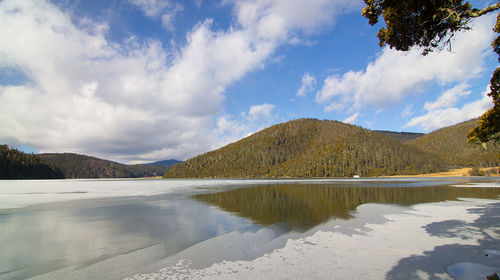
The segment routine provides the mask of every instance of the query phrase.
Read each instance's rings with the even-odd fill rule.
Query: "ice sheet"
[[[450,279],[470,275],[485,277],[486,273],[499,271],[498,241],[486,231],[497,227],[500,208],[498,200],[470,199],[466,201],[452,201],[422,204],[406,207],[393,205],[365,204],[358,207],[356,218],[349,220],[332,220],[303,234],[292,232],[278,235],[271,227],[264,227],[257,231],[234,231],[206,240],[164,259],[157,260],[157,256],[162,254],[163,248],[160,244],[107,259],[85,267],[69,267],[36,277],[37,280],[53,279],[67,279],[69,274],[74,279],[122,279],[116,277],[116,269],[123,275],[131,275],[128,279],[403,279]],[[135,271],[130,269],[137,263],[141,264],[143,271]],[[452,248],[463,251],[446,250]]]
[[[226,186],[240,186],[260,184],[274,184],[297,183],[303,182],[323,184],[324,183],[343,183],[386,182],[416,183],[423,179],[402,178],[404,179],[313,179],[259,180],[261,179],[239,180],[234,179],[226,180],[222,179],[216,180],[195,179],[191,180],[187,179],[79,179],[57,180],[0,180],[0,209],[16,208],[39,204],[64,201],[86,199],[113,197],[144,196],[164,194],[181,191],[187,191],[199,188],[218,188]]]

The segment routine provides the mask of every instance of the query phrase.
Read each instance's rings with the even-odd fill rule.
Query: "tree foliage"
[[[32,154],[27,154],[15,149],[11,149],[8,145],[0,145],[0,179],[59,179],[64,178],[63,172],[53,165],[39,158]]]
[[[500,9],[500,2],[482,9],[473,8],[468,2],[460,0],[409,0],[405,1],[391,0],[365,0],[366,6],[362,13],[369,21],[371,25],[377,24],[381,16],[385,22],[385,27],[380,28],[377,35],[381,46],[387,45],[400,51],[408,51],[414,46],[422,48],[424,56],[435,49],[440,49],[451,46],[451,40],[456,32],[470,29],[469,24],[472,19]],[[492,140],[499,140],[500,126],[500,103],[499,98],[500,68],[497,68],[492,76],[489,95],[493,99],[494,107],[481,116],[480,124],[469,132],[468,137],[470,142],[486,142]],[[500,37],[497,36],[492,45],[500,60]],[[493,31],[500,33],[500,14]]]
[[[500,141],[500,66],[494,72],[490,82],[490,92],[487,94],[493,99],[494,107],[490,109],[481,116],[477,126],[471,130],[468,135],[469,139],[469,142],[480,142],[484,143],[492,140],[496,142]],[[499,63],[500,61],[500,35],[497,36],[491,45],[497,54]],[[496,33],[500,33],[500,15],[499,13],[494,30]]]
[[[402,51],[408,51],[414,46],[422,47],[425,54],[438,47],[443,40],[448,43],[455,32],[470,29],[467,25],[471,18],[469,14],[473,8],[468,2],[464,3],[460,0],[423,1],[419,0],[400,1],[388,0],[365,0],[366,6],[361,14],[368,18],[371,25],[376,24],[382,15],[386,23],[386,27],[380,28],[377,35],[380,41],[380,46],[387,44],[392,48]]]
[[[355,126],[335,121],[321,121],[314,119],[301,119],[276,125],[220,149],[203,154],[176,165],[165,173],[164,177],[175,178],[242,178],[299,177],[307,178],[316,177],[350,177],[356,174],[366,176],[425,173],[444,170],[445,166],[438,157],[421,151],[414,147],[377,133]]]

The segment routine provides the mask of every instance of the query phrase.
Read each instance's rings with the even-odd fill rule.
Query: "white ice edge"
[[[478,187],[483,188],[500,188],[500,181],[491,181],[493,182],[484,183],[486,182],[478,183],[471,183],[460,185],[452,185],[453,187],[462,188]]]

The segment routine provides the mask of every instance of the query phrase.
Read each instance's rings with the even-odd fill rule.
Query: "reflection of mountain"
[[[290,223],[293,227],[306,230],[328,220],[331,217],[348,219],[352,216],[352,212],[358,206],[365,203],[383,203],[407,205],[430,202],[436,202],[461,198],[483,198],[496,199],[500,192],[500,188],[458,188],[445,186],[437,187],[362,187],[322,185],[270,185],[246,188],[217,193],[195,195],[193,198],[207,204],[217,206],[226,211],[233,212],[243,217],[249,218],[259,224],[266,225],[282,222]]]

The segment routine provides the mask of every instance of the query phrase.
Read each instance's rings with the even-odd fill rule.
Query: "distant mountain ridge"
[[[311,119],[300,119],[279,124],[258,132],[248,137],[219,149],[194,157],[174,166],[163,175],[167,178],[240,178],[295,177],[350,177],[354,175],[369,176],[403,174],[415,174],[441,171],[445,169],[445,165],[437,156],[422,151],[413,146],[405,144],[388,136],[359,127],[335,121]]]
[[[169,159],[167,160],[163,160],[150,163],[145,164],[145,165],[158,166],[170,166],[179,163],[183,162],[175,159]]]
[[[373,130],[373,131],[392,138],[401,142],[405,143],[423,136],[426,134],[422,133],[404,132],[398,132],[382,130]]]
[[[44,154],[38,154],[35,156],[52,164],[61,170],[66,178],[126,178],[149,177],[161,176],[169,167],[163,166],[141,165],[127,165],[90,156],[72,153],[46,153]]]

